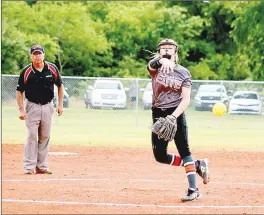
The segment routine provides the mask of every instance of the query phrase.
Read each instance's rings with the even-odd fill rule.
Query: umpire
[[[63,88],[62,79],[56,66],[50,62],[44,61],[45,54],[44,49],[41,45],[33,45],[30,51],[32,63],[28,64],[21,72],[16,90],[16,96],[19,112],[19,118],[25,121],[27,129],[27,136],[24,148],[24,157],[23,161],[25,174],[52,174],[48,167],[47,157],[48,159],[49,144],[52,120],[53,109],[52,100],[54,96],[54,83],[58,88],[58,103],[57,112],[59,116],[63,114]],[[25,107],[23,96],[25,91]]]

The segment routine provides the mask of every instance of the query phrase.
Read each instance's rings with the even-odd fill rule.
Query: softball
[[[213,106],[212,110],[214,114],[214,115],[218,116],[222,116],[226,114],[227,110],[227,109],[226,105],[220,102],[218,103],[217,103]]]

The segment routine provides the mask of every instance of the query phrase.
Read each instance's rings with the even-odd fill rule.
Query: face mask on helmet
[[[163,55],[162,54],[162,58],[172,59],[170,58],[173,56],[167,53]]]

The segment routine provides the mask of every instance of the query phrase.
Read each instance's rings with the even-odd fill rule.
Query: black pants
[[[180,156],[183,158],[187,156],[191,155],[188,143],[188,129],[185,115],[183,112],[177,119],[177,131],[174,140],[176,146]],[[163,139],[159,139],[157,134],[156,134],[152,132],[152,143],[153,153],[155,158],[157,162],[168,164],[170,164],[172,160],[172,156],[171,155],[167,153],[168,142]],[[153,123],[155,123],[159,117],[165,117],[172,114],[176,108],[176,107],[172,108],[164,109],[156,108],[152,108],[152,115]]]

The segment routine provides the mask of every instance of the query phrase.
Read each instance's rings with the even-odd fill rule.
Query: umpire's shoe
[[[33,175],[34,173],[34,171],[33,170],[30,170],[23,172],[27,175]]]
[[[203,159],[197,160],[198,164],[196,171],[203,180],[203,183],[206,184],[209,182],[210,178],[209,167],[209,163],[208,159],[204,158],[206,159]]]
[[[198,199],[200,197],[200,193],[197,187],[194,191],[194,189],[190,189],[189,187],[187,194],[187,195],[182,198],[181,199],[182,202],[191,201]]]
[[[52,172],[48,169],[43,170],[45,169],[41,169],[37,167],[36,167],[36,174],[52,174]]]

